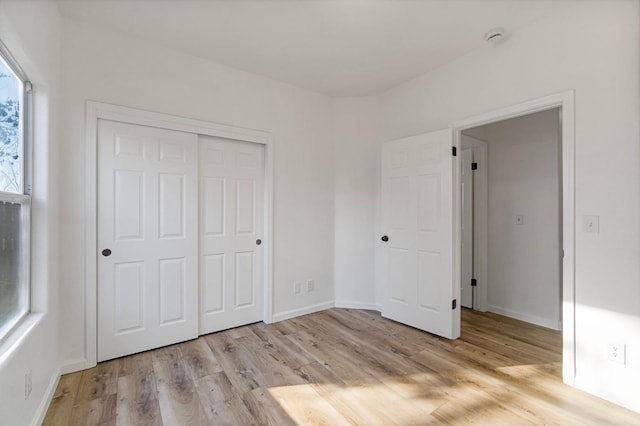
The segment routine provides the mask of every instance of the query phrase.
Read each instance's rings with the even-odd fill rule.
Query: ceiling
[[[335,97],[363,96],[376,94],[442,65],[484,44],[483,34],[490,29],[501,25],[509,34],[563,7],[572,0],[270,0],[193,1],[189,0],[59,0],[59,8],[63,16],[99,27],[124,33],[223,64]]]

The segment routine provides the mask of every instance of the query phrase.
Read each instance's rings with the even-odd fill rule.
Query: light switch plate
[[[583,230],[585,233],[598,234],[599,232],[599,215],[583,215]]]

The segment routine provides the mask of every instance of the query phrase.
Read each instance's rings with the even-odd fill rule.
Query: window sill
[[[29,313],[0,343],[0,367],[2,367],[18,350],[23,344],[27,337],[40,321],[44,317],[44,313]]]

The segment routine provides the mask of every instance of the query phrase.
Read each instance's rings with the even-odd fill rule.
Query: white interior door
[[[98,362],[190,339],[197,337],[197,243],[197,136],[193,134],[108,121],[98,120],[98,248]]]
[[[263,254],[261,239],[263,234],[264,202],[264,146],[246,142],[230,141],[213,137],[199,136],[200,211],[200,334],[205,334],[262,320]]]
[[[385,293],[382,305],[382,315],[393,320],[448,338],[459,338],[459,307],[452,307],[457,295],[454,271],[454,216],[453,201],[454,181],[453,177],[455,157],[452,157],[453,134],[450,129],[439,131],[385,143],[382,150],[382,222],[384,255]]]
[[[461,209],[462,222],[461,229],[461,306],[469,308],[473,308],[473,289],[471,285],[471,280],[473,277],[473,249],[474,251],[473,228],[473,199],[473,173],[472,169],[473,157],[473,150],[469,148],[461,151],[461,198],[462,196]]]

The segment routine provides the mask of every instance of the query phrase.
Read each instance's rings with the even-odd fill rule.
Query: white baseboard
[[[576,374],[575,379],[574,387],[580,390],[598,397],[640,414],[640,402],[637,397],[637,393],[631,392],[612,392],[607,390],[607,387],[602,386],[596,378],[596,380],[588,373],[586,378],[584,374]],[[626,387],[627,383],[614,383],[623,378],[619,376],[617,380],[612,377],[610,378],[615,380],[610,383],[615,389],[615,384],[623,385],[618,388],[622,389]]]
[[[40,426],[43,422],[50,404],[54,396],[61,375],[60,373],[60,369],[56,369],[52,375],[52,376],[34,416],[33,420],[31,424],[34,426]]]
[[[372,310],[380,312],[381,308],[378,304],[374,303],[370,303],[351,301],[339,300],[335,300],[335,307],[338,308],[359,309],[368,310]]]
[[[95,366],[90,363],[86,358],[74,358],[76,359],[67,360],[60,368],[59,374],[62,375],[71,373],[91,368]]]
[[[555,330],[560,330],[562,329],[560,321],[556,321],[524,313],[518,312],[508,309],[497,306],[492,305],[488,305],[488,311],[501,315],[538,325],[543,327],[548,328]]]
[[[333,308],[335,305],[333,301],[317,304],[283,312],[274,314],[272,318],[272,322],[277,322],[289,319],[308,314],[320,311]]]

